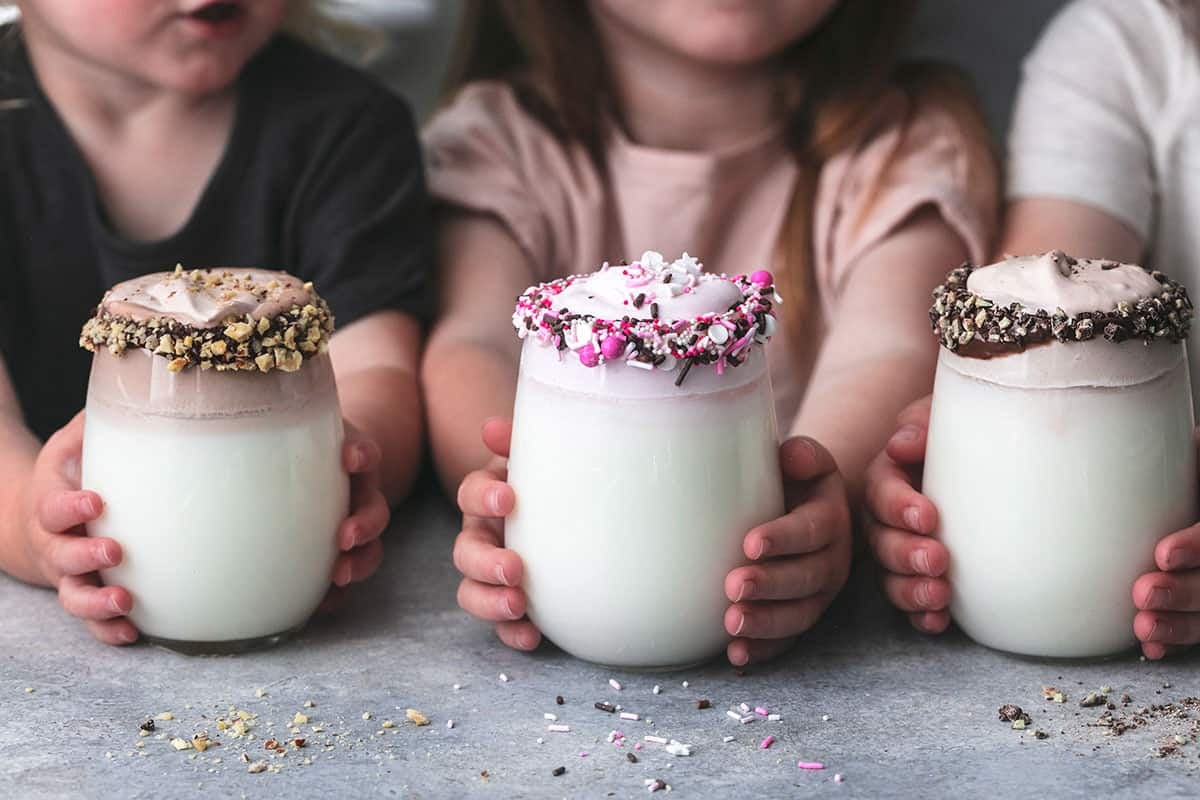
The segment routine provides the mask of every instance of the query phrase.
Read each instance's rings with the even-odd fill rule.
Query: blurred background
[[[1019,74],[1020,62],[1047,21],[1068,0],[923,0],[909,48],[912,56],[950,61],[967,70],[976,81],[995,134],[1002,137]],[[436,108],[445,71],[452,54],[463,5],[463,0],[338,0],[333,5],[339,14],[385,32],[387,44],[369,66],[379,77],[411,102],[423,120]],[[16,13],[0,9],[0,23]]]

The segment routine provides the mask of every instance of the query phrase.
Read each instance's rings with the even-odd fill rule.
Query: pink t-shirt
[[[500,218],[528,254],[539,281],[596,270],[603,261],[633,260],[646,250],[656,250],[673,259],[685,251],[701,260],[708,271],[738,274],[771,267],[796,175],[796,165],[778,127],[729,148],[707,152],[662,150],[638,145],[614,128],[607,149],[607,174],[600,173],[582,146],[565,146],[522,108],[506,83],[482,82],[465,87],[453,103],[431,121],[424,133],[430,191],[439,202]],[[820,174],[814,206],[815,275],[824,319],[834,319],[842,286],[859,258],[922,206],[933,204],[962,238],[976,262],[985,261],[993,232],[997,190],[984,165],[971,163],[962,134],[949,115],[935,110],[921,113],[903,127],[898,124],[883,129],[860,147],[827,161]],[[768,350],[781,431],[788,431],[812,371],[817,348],[809,348],[807,357],[795,354],[782,334],[774,338]]]

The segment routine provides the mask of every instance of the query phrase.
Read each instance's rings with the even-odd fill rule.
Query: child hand
[[[453,556],[455,566],[464,576],[458,590],[458,602],[463,609],[477,618],[495,623],[498,636],[508,646],[521,650],[534,650],[538,645],[542,635],[529,620],[524,618],[527,603],[524,592],[519,588],[523,578],[523,563],[516,553],[504,547],[504,519],[515,508],[515,493],[506,482],[507,464],[512,427],[509,421],[491,418],[483,426],[483,441],[495,457],[489,465],[466,476],[459,488],[457,501],[463,515],[463,528],[455,542]]]
[[[727,609],[724,621],[727,632],[734,638],[727,647],[728,661],[738,666],[771,658],[789,647],[797,636],[812,626],[832,601],[849,576],[851,557],[851,515],[842,478],[831,454],[817,442],[806,437],[794,437],[780,446],[780,458],[790,511],[779,518],[755,527],[743,539],[744,554],[754,563],[733,569],[725,579],[725,593],[733,604]]]
[[[1155,548],[1155,563],[1160,570],[1141,575],[1133,586],[1133,599],[1138,611],[1134,620],[1134,630],[1146,658],[1158,660],[1182,646],[1200,643],[1200,524],[1165,536]]]
[[[130,644],[138,639],[138,631],[126,617],[133,605],[131,594],[122,587],[100,585],[98,570],[115,566],[122,561],[121,546],[111,538],[88,537],[84,526],[99,517],[103,510],[103,501],[95,492],[79,490],[84,417],[82,412],[47,441],[37,457],[20,512],[23,516],[22,526],[31,558],[47,584],[56,588],[61,605],[69,614],[84,620],[94,637],[103,642],[115,645]]]
[[[951,593],[949,582],[943,577],[949,565],[949,553],[942,543],[931,537],[937,526],[937,511],[932,502],[917,490],[918,478],[925,453],[931,398],[927,396],[911,405],[898,416],[899,429],[867,470],[866,495],[868,513],[868,540],[875,557],[885,571],[882,587],[890,601],[907,614],[913,626],[926,633],[940,633],[948,627],[950,620],[948,609]]]
[[[342,451],[343,467],[350,476],[350,512],[337,529],[337,544],[340,552],[333,568],[333,587],[323,602],[321,610],[328,611],[338,606],[343,598],[343,589],[352,583],[364,581],[377,570],[382,560],[383,550],[380,537],[390,521],[390,510],[380,487],[379,468],[383,454],[376,442],[345,420],[345,438]]]

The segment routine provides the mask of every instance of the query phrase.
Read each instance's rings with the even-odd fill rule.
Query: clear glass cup
[[[304,625],[329,589],[337,551],[336,530],[349,508],[349,483],[341,461],[343,426],[330,359],[325,353],[307,359],[296,372],[169,371],[168,360],[134,348],[118,357],[101,348],[94,356],[87,401],[82,468],[82,487],[98,492],[105,502],[104,514],[87,528],[91,535],[112,537],[123,547],[123,563],[101,573],[105,583],[127,587],[134,599],[130,618],[147,639],[184,652],[229,652],[273,644]]]
[[[1117,653],[1134,645],[1132,586],[1138,575],[1154,569],[1154,547],[1163,536],[1197,521],[1197,486],[1193,407],[1185,348],[1181,343],[1128,341],[1118,345],[1096,338],[1085,342],[1050,342],[993,358],[969,358],[941,349],[936,376],[922,489],[939,511],[938,533],[950,552],[951,614],[959,626],[976,641],[999,650],[1042,657],[1099,657]]]
[[[755,346],[741,365],[720,375],[710,366],[693,368],[678,388],[676,372],[643,370],[618,362],[590,369],[529,337],[523,346],[508,477],[516,495],[516,507],[506,524],[506,544],[523,558],[529,618],[558,646],[579,658],[619,668],[670,669],[706,661],[722,651],[730,639],[724,628],[725,576],[745,560],[742,541],[752,527],[782,515],[784,502],[777,450],[778,434],[764,349]]]

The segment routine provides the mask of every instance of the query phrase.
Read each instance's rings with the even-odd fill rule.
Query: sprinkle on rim
[[[946,281],[933,290],[934,303],[929,313],[933,331],[948,350],[966,355],[977,355],[1022,350],[1026,347],[1054,340],[1065,343],[1088,341],[1099,336],[1115,344],[1137,338],[1148,344],[1157,340],[1179,343],[1187,338],[1194,310],[1186,289],[1159,271],[1149,273],[1162,286],[1159,295],[1140,298],[1134,303],[1121,302],[1112,310],[1087,311],[1071,315],[1059,308],[1053,312],[1016,303],[1001,307],[967,289],[968,278],[979,266],[966,263],[948,273]]]
[[[686,254],[669,264],[656,253],[649,252],[633,264],[602,265],[601,271],[620,270],[630,297],[628,305],[643,316],[606,319],[557,307],[555,299],[567,288],[590,275],[574,275],[530,287],[519,297],[512,319],[521,340],[531,336],[542,345],[555,347],[561,355],[571,352],[583,366],[592,368],[614,360],[642,370],[679,371],[674,383],[679,387],[694,364],[714,365],[718,374],[743,362],[753,344],[765,344],[778,328],[772,306],[780,302],[771,273],[761,269],[749,275],[729,276],[703,273],[701,263]],[[725,311],[700,314],[692,318],[670,321],[659,319],[654,283],[659,291],[668,290],[672,297],[691,292],[695,286],[708,281],[728,281],[741,292],[742,298]]]

